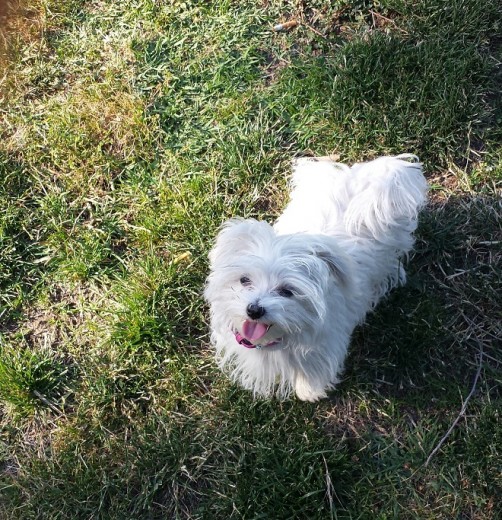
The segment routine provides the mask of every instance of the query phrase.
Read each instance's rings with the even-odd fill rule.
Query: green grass
[[[502,131],[500,49],[502,14],[495,2],[474,0],[291,2],[216,2],[139,0],[92,2],[39,0],[12,19],[3,65],[0,134],[0,517],[9,519],[62,518],[158,518],[473,519],[494,520],[502,516],[501,335]],[[403,151],[420,155],[432,188],[430,204],[421,219],[407,285],[393,292],[355,333],[343,381],[329,399],[318,403],[255,401],[218,371],[212,357],[202,290],[208,267],[207,254],[219,224],[232,215],[274,219],[284,206],[290,161],[294,156],[337,154],[347,162]],[[481,362],[480,375],[464,416],[427,466],[425,462],[452,424],[470,390]],[[293,17],[301,23],[292,31],[276,34],[270,27]]]

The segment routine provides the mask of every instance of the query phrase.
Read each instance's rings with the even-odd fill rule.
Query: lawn
[[[0,110],[0,519],[429,519],[494,520],[502,518],[502,201],[501,9],[493,0],[390,0],[324,1],[33,0],[14,9],[3,29]],[[201,298],[212,239],[223,220],[236,215],[273,220],[285,205],[291,160],[296,156],[337,154],[344,163],[404,152],[419,154],[431,186],[430,201],[420,220],[415,251],[408,261],[409,283],[393,292],[355,332],[343,381],[327,400],[314,404],[297,401],[255,400],[217,370],[209,343],[208,310]],[[297,19],[296,28],[275,33],[275,23]]]

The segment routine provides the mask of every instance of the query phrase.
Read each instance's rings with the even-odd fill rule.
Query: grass
[[[39,0],[10,14],[1,49],[3,60],[0,142],[0,514],[4,518],[170,518],[497,519],[501,516],[502,456],[500,341],[502,124],[500,89],[500,31],[502,16],[495,2],[462,0],[324,2],[215,2],[138,0],[91,2]],[[290,160],[295,156],[334,153],[346,162],[406,151],[421,156],[431,187],[431,202],[421,219],[407,285],[393,292],[355,333],[343,382],[328,400],[317,403],[255,401],[216,370],[209,344],[207,312],[201,297],[212,238],[223,219],[236,215],[274,219],[284,205]],[[464,415],[447,438],[442,440],[472,388],[476,372],[480,374]],[[274,23],[292,18],[299,20],[299,27],[284,33],[270,31]],[[429,465],[426,458],[442,443]]]

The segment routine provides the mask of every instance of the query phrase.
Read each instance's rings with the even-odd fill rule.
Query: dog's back
[[[284,212],[277,221],[274,227],[279,234],[304,232],[334,235],[347,234],[356,237],[372,238],[387,243],[395,237],[401,246],[405,242],[403,234],[410,235],[416,227],[416,220],[419,211],[426,201],[427,186],[420,163],[406,161],[417,158],[411,155],[401,155],[396,157],[382,157],[370,162],[357,164],[350,168],[346,165],[324,160],[300,159],[295,162],[292,179],[290,201]]]
[[[418,213],[426,201],[427,184],[422,172],[422,165],[416,161],[412,163],[405,159],[418,159],[414,156],[406,155],[394,157],[383,157],[367,163],[355,164],[351,170],[350,190],[351,196],[344,214],[344,221],[347,231],[357,236],[367,236],[389,245],[402,246],[406,239],[416,228]]]
[[[292,181],[291,199],[284,212],[279,218],[274,227],[278,234],[305,233],[335,236],[340,246],[359,264],[358,283],[361,287],[372,288],[368,303],[368,309],[376,305],[382,296],[392,288],[405,282],[406,277],[401,261],[412,248],[414,241],[413,233],[417,226],[418,212],[426,202],[427,184],[422,172],[421,164],[407,159],[418,160],[412,155],[402,155],[395,157],[382,157],[370,162],[356,164],[352,167],[323,160],[302,159],[295,163]]]

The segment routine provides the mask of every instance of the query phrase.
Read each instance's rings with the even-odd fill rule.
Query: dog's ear
[[[348,287],[351,282],[350,267],[350,263],[344,254],[338,251],[334,251],[331,249],[316,247],[314,250],[314,255],[326,263],[331,273],[344,287]]]
[[[322,274],[317,270],[321,267],[323,272],[327,266],[330,275],[335,278],[341,286],[348,288],[352,285],[352,261],[339,245],[336,239],[328,235],[305,234],[300,233],[286,236],[287,244],[293,264],[304,270],[307,276],[313,276],[317,273]],[[309,259],[313,260],[311,263]]]
[[[212,266],[223,263],[227,263],[230,258],[235,259],[235,255],[250,254],[248,255],[258,254],[261,249],[275,236],[273,229],[268,223],[251,219],[232,218],[223,224],[216,238],[215,244],[209,255],[210,261]]]

